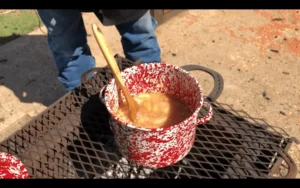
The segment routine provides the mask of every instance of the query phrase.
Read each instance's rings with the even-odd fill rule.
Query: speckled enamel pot
[[[114,79],[111,80],[106,87],[103,100],[111,116],[111,124],[114,134],[116,143],[121,154],[130,161],[145,167],[156,168],[165,167],[173,164],[185,157],[189,152],[194,142],[197,125],[203,124],[211,118],[212,114],[212,109],[210,105],[204,101],[202,89],[197,80],[186,71],[178,67],[167,64],[149,63],[151,64],[143,64],[131,67],[122,71],[122,76],[129,91],[133,95],[144,93],[158,92],[167,93],[176,96],[185,102],[194,113],[189,118],[178,124],[170,127],[153,129],[147,128],[139,128],[120,120],[113,112],[118,108],[119,104],[118,92],[119,90]],[[203,105],[209,106],[209,111],[207,115],[200,119],[198,113]],[[120,94],[121,99],[124,100],[124,96]]]
[[[0,152],[0,179],[24,179],[28,178],[28,172],[27,170],[20,160],[10,154],[2,152]]]

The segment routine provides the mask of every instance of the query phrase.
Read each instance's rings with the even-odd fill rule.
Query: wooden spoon
[[[92,28],[96,39],[101,50],[109,66],[112,71],[114,77],[117,82],[117,83],[123,92],[125,96],[129,109],[132,122],[133,120],[134,122],[136,115],[138,106],[136,102],[133,98],[129,93],[128,89],[127,89],[123,80],[121,76],[120,70],[115,59],[110,52],[110,51],[107,44],[103,34],[99,27],[95,24],[92,24]]]

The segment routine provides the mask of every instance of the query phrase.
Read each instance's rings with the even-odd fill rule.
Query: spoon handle
[[[99,27],[95,24],[93,24],[92,27],[95,37],[102,52],[108,64],[111,69],[114,76],[118,84],[122,90],[123,92],[129,107],[131,118],[134,122],[137,111],[137,105],[135,101],[129,93],[128,89],[126,87],[123,79],[122,79],[120,70],[115,59],[112,55],[109,49],[106,41],[102,32]]]

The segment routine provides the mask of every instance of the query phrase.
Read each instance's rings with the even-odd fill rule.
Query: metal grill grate
[[[28,169],[31,178],[169,178],[173,179],[182,178],[266,178],[276,173],[283,160],[286,164],[289,172],[281,177],[295,177],[297,169],[292,159],[286,153],[292,140],[283,130],[270,126],[264,121],[252,118],[247,114],[235,111],[227,105],[215,102],[211,103],[214,110],[214,117],[206,124],[198,127],[194,145],[190,152],[183,160],[172,166],[155,170],[142,168],[130,163],[119,154],[115,146],[112,132],[109,126],[109,117],[106,108],[100,101],[98,95],[100,90],[112,76],[109,68],[103,68],[94,75],[88,82],[62,98],[42,113],[22,129],[13,135],[1,144],[0,151],[8,152],[15,155],[21,159]],[[116,55],[119,64],[123,69],[133,65],[133,63]],[[205,113],[205,108],[201,113]]]

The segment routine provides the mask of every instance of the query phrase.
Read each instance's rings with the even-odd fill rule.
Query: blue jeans
[[[69,92],[81,84],[81,77],[83,73],[95,66],[95,60],[91,53],[91,52],[87,43],[87,35],[82,17],[81,12],[77,10],[38,10],[39,15],[47,28],[48,32],[48,43],[54,57],[57,67],[59,73],[58,78]],[[160,62],[161,51],[156,36],[154,32],[157,26],[156,20],[151,16],[149,11],[139,19],[123,24],[115,25],[121,36],[121,41],[125,56],[127,59],[134,61],[140,58],[142,59],[142,63],[156,62]]]

